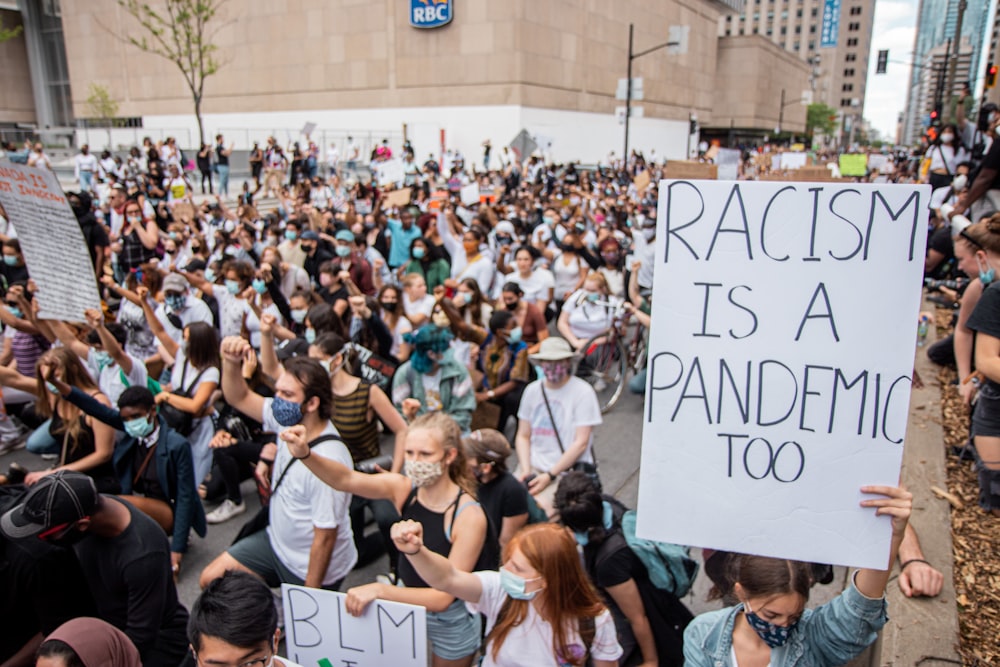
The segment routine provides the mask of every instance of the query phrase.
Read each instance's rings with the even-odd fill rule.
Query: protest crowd
[[[634,513],[602,488],[595,450],[633,445],[595,442],[594,431],[620,391],[645,392],[645,359],[617,340],[641,341],[651,313],[658,184],[668,165],[634,154],[587,168],[485,147],[476,165],[456,152],[418,162],[412,147],[381,145],[364,157],[355,144],[325,152],[313,142],[283,148],[271,137],[250,152],[251,177],[237,189],[229,183],[231,148],[221,135],[189,157],[170,139],[98,158],[84,147],[74,164],[78,190],[66,193],[94,267],[102,302],[78,322],[42,319],[17,234],[31,220],[0,219],[3,344],[0,454],[27,447],[38,464],[5,466],[0,478],[0,586],[7,623],[0,639],[0,665],[296,666],[279,655],[280,621],[274,591],[281,583],[339,591],[350,570],[389,555],[389,569],[375,581],[344,590],[346,612],[360,616],[376,599],[424,606],[432,665],[840,665],[864,651],[885,623],[888,570],[858,569],[840,596],[807,610],[810,587],[830,574],[829,566],[707,550],[702,564],[678,546],[656,565],[634,534]],[[918,153],[888,153],[862,181],[934,184],[925,275],[956,305],[956,336],[928,351],[969,378],[962,395],[979,394],[974,420],[984,510],[1000,514],[1000,288],[989,288],[1000,260],[1000,203],[1000,143],[976,147],[1000,122],[994,108],[980,127],[962,117]],[[900,586],[908,596],[937,595],[942,583],[908,524],[912,496],[900,487],[871,486],[861,505],[892,520],[891,563],[901,560]],[[184,568],[190,539],[226,522],[242,522],[237,540],[200,572]],[[694,617],[681,601],[701,566],[728,607]],[[741,155],[740,178],[766,177],[767,150]],[[194,577],[204,591],[190,610],[179,601],[176,581]],[[248,513],[245,481],[254,480],[263,510]],[[40,143],[23,160],[39,169],[51,166]]]

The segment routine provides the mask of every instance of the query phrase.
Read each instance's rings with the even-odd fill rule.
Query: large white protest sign
[[[347,664],[356,667],[427,667],[428,655],[426,632],[426,611],[424,607],[380,600],[374,600],[360,617],[350,616],[345,607],[346,595],[336,592],[283,584],[282,593],[285,624],[286,651],[289,659],[301,665],[317,665],[321,667],[340,667]]]
[[[383,186],[392,184],[398,186],[402,184],[405,178],[405,166],[402,160],[397,158],[385,161],[377,165],[378,179],[378,185]]]
[[[80,227],[54,174],[50,171],[6,163],[0,166],[0,202],[17,231],[28,271],[38,288],[37,297],[40,307],[39,318],[84,321],[84,309],[100,307],[100,298],[97,290],[91,258]]]
[[[638,507],[638,533],[644,537],[688,545],[808,561],[878,568],[887,566],[890,520],[860,506],[862,485],[897,485],[907,420],[926,234],[927,186],[824,183],[672,181],[659,185],[652,321]]]

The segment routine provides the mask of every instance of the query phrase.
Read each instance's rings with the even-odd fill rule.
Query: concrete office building
[[[720,35],[761,35],[813,65],[808,89],[814,102],[822,102],[838,110],[844,119],[841,129],[849,132],[853,123],[859,123],[864,105],[875,1],[867,0],[747,0],[743,11],[737,15],[726,16],[720,23]],[[785,97],[798,98],[804,91],[787,92]]]
[[[223,67],[207,81],[203,106],[206,140],[221,132],[240,149],[273,134],[281,143],[305,139],[300,132],[307,123],[316,123],[312,138],[324,144],[336,141],[342,149],[349,134],[366,150],[384,137],[398,147],[405,130],[420,160],[447,147],[460,149],[469,161],[477,159],[486,138],[499,148],[527,128],[551,159],[596,161],[623,150],[624,130],[616,112],[626,105],[615,96],[619,80],[626,76],[629,23],[635,24],[634,53],[665,43],[673,27],[686,27],[687,50],[679,54],[662,49],[633,61],[633,76],[643,78],[643,96],[631,121],[631,146],[670,158],[683,158],[699,138],[688,136],[692,114],[705,126],[718,117],[728,123],[740,101],[755,96],[779,100],[782,85],[804,86],[808,68],[758,41],[753,59],[762,77],[727,78],[729,103],[720,99],[718,62],[726,55],[716,32],[720,16],[739,9],[741,0],[639,0],[581,5],[571,0],[451,0],[452,20],[439,29],[411,27],[411,1],[419,8],[422,0],[249,0],[226,5],[215,42]],[[18,0],[23,12],[51,9],[63,31],[74,122],[85,125],[92,119],[85,103],[91,83],[106,87],[119,105],[113,145],[131,146],[145,137],[175,136],[185,149],[199,141],[190,95],[176,66],[127,44],[125,37],[142,35],[139,25],[111,0]],[[748,127],[772,128],[777,111],[746,114]],[[103,146],[105,131],[78,128],[77,140]],[[804,110],[789,109],[785,117],[791,131],[804,130]],[[36,106],[34,121],[42,127],[63,122],[44,118]],[[25,44],[37,41],[26,20]],[[27,56],[31,82],[35,82],[35,61]],[[30,109],[18,120],[32,123]],[[769,75],[785,71],[782,80]],[[740,65],[730,61],[727,72]]]
[[[921,81],[926,75],[922,68],[926,66],[931,52],[944,49],[955,34],[960,0],[920,0],[912,60],[918,67],[913,67],[910,76],[910,86],[902,136],[904,143],[916,144],[927,127],[929,109],[920,97]],[[965,74],[959,81],[971,81],[973,92],[980,91],[989,54],[991,18],[995,3],[990,0],[965,0],[966,6],[962,23],[961,37],[963,44],[968,44],[970,62]],[[950,97],[946,96],[943,102],[944,115],[949,115]],[[947,67],[947,59],[935,61]]]
[[[991,8],[992,14],[988,24],[990,27],[987,66],[992,65],[1000,65],[1000,10],[998,10],[997,3],[993,3]],[[984,90],[984,100],[1000,105],[1000,86],[995,86]]]

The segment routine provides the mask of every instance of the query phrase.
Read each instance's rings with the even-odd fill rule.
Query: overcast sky
[[[918,4],[918,0],[878,0],[876,4],[868,73],[864,114],[874,128],[880,131],[883,137],[893,141],[895,135],[897,116],[905,108],[910,68],[904,64],[912,61]],[[888,74],[875,75],[878,50],[889,49]]]

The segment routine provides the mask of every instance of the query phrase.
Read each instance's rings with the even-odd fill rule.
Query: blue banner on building
[[[410,25],[419,28],[435,28],[443,26],[451,22],[453,17],[453,0],[410,0]]]
[[[841,0],[824,0],[824,5],[822,19],[820,48],[836,47],[838,37]]]

